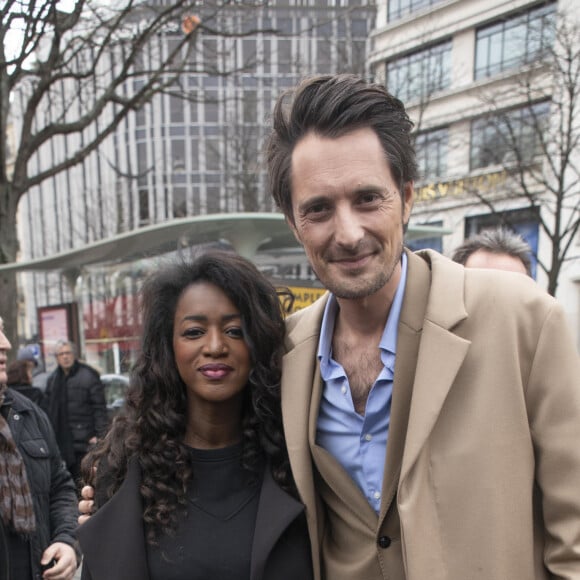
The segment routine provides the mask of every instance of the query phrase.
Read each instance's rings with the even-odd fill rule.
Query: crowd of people
[[[278,98],[266,147],[270,190],[327,293],[311,306],[285,318],[276,288],[249,262],[228,252],[207,252],[190,261],[168,264],[151,275],[142,290],[143,320],[140,355],[132,371],[126,404],[107,432],[98,412],[77,446],[74,422],[86,420],[76,409],[78,401],[103,404],[92,383],[97,379],[80,363],[70,342],[59,345],[58,368],[48,380],[47,414],[7,384],[6,361],[9,341],[0,333],[0,506],[4,578],[69,580],[82,552],[84,579],[190,579],[441,580],[539,580],[580,578],[580,364],[561,306],[530,278],[530,249],[506,230],[480,236],[449,259],[429,249],[413,253],[404,248],[404,235],[412,211],[417,168],[411,136],[412,124],[402,103],[381,86],[352,75],[312,76]],[[75,485],[62,460],[76,474],[83,456],[79,527],[74,530]],[[18,376],[19,389],[30,388],[30,373]],[[21,430],[26,416],[35,428]],[[37,491],[37,478],[51,493]]]

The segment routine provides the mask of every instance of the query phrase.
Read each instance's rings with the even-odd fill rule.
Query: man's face
[[[377,136],[371,128],[362,128],[337,138],[328,138],[309,133],[296,145],[292,157],[292,205],[295,224],[289,224],[302,245],[313,268],[322,283],[340,299],[361,299],[372,295],[388,284],[394,292],[400,278],[400,260],[403,247],[403,226],[408,221],[413,201],[413,183],[406,184],[402,199]]]
[[[7,380],[7,374],[6,370],[7,366],[7,351],[11,349],[11,345],[4,333],[4,326],[2,318],[0,318],[0,385],[6,384]]]
[[[65,372],[69,370],[74,365],[75,359],[74,353],[70,344],[65,344],[57,349],[56,355],[57,361],[59,365]]]

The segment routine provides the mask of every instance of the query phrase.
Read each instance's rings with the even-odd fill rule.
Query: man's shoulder
[[[323,313],[330,294],[326,292],[312,304],[305,308],[298,310],[286,318],[286,331],[287,335],[303,331],[310,332],[313,330],[319,331]]]
[[[495,320],[500,316],[519,317],[527,320],[559,307],[557,301],[528,276],[518,273],[489,269],[467,268],[434,251],[419,251],[412,255],[412,262],[416,267],[418,258],[428,265],[430,272],[429,304],[426,317],[444,326],[450,325],[467,317],[473,318],[479,314],[487,321]]]
[[[78,369],[76,373],[81,374],[96,380],[100,382],[100,374],[95,368],[88,364],[77,360]]]
[[[28,413],[35,416],[45,422],[49,421],[44,411],[32,400],[15,389],[8,387],[7,390],[7,400],[10,401],[12,408],[14,412],[21,413],[25,416]]]

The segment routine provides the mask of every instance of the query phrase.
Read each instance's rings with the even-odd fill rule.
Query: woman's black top
[[[241,467],[242,443],[230,447],[213,450],[191,449],[192,465],[194,476],[188,492],[188,515],[179,525],[175,535],[165,535],[160,538],[158,546],[147,545],[149,571],[151,580],[202,580],[212,579],[247,580],[250,576],[251,552],[261,484],[261,480],[257,481]]]

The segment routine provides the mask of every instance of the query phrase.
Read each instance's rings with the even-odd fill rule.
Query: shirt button
[[[374,499],[380,499],[381,495],[380,492],[376,491],[373,495]]]
[[[378,540],[378,544],[381,548],[385,549],[389,547],[391,544],[391,539],[387,536],[381,536]]]
[[[370,434],[366,434],[364,437],[365,440],[367,441],[371,441],[372,439],[372,435]]]
[[[342,394],[346,394],[347,390],[347,387],[343,385],[341,389]]]

